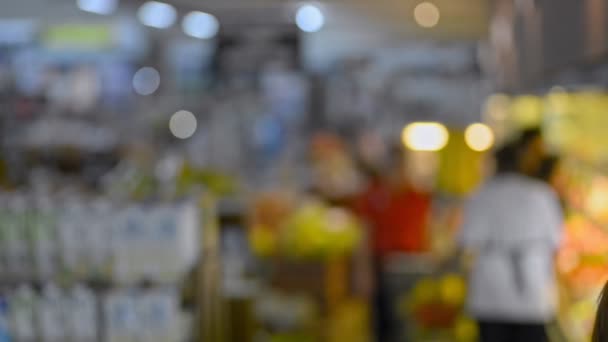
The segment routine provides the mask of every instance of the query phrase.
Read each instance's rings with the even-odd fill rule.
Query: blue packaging
[[[8,303],[5,297],[0,296],[0,342],[9,342],[11,341],[8,323],[9,320]]]

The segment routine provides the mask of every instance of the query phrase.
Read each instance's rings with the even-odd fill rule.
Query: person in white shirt
[[[562,213],[556,193],[545,183],[519,173],[520,167],[518,161],[522,150],[516,145],[503,148],[497,154],[497,173],[471,197],[465,208],[463,224],[459,239],[460,245],[474,256],[470,275],[467,305],[470,314],[478,320],[482,342],[516,341],[521,342],[531,341],[538,342],[547,341],[544,325],[554,319],[557,307],[557,284],[554,272],[554,256],[562,236]]]

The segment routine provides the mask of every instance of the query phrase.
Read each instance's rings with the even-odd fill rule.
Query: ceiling
[[[432,0],[441,9],[441,20],[438,26],[432,29],[420,29],[414,22],[412,14],[414,7],[423,0],[325,0],[313,2],[323,9],[327,16],[327,29],[350,28],[354,26],[362,25],[393,34],[409,38],[428,37],[436,39],[457,39],[476,40],[485,36],[488,26],[489,0]],[[264,24],[283,24],[292,22],[293,11],[304,1],[282,0],[170,0],[176,5],[185,9],[199,9],[211,12],[234,24],[245,24],[252,21]]]
[[[489,0],[432,0],[441,11],[441,18],[438,25],[431,29],[424,29],[417,26],[413,18],[414,7],[423,0],[310,0],[322,9],[326,17],[326,24],[321,32],[301,35],[303,59],[310,68],[323,69],[341,57],[365,54],[374,50],[390,47],[401,47],[412,42],[442,41],[449,42],[476,42],[485,37],[488,25]],[[181,16],[192,10],[202,10],[216,15],[220,20],[223,32],[252,32],[255,28],[273,32],[282,32],[295,29],[293,17],[296,10],[301,3],[308,0],[163,0],[176,6]],[[120,0],[120,10],[112,16],[100,16],[79,11],[74,0],[0,0],[0,19],[7,18],[33,19],[41,26],[73,22],[83,23],[98,22],[106,22],[113,26],[126,20],[132,22],[137,26],[135,15],[137,9],[145,0]],[[179,25],[174,25],[173,30],[163,31],[148,29],[148,33],[159,35],[164,40],[168,36],[183,37]]]
[[[447,40],[474,40],[484,37],[487,30],[489,0],[432,0],[441,9],[441,19],[439,25],[432,29],[420,29],[415,25],[412,14],[414,8],[421,0],[324,0],[313,2],[320,6],[326,14],[327,30],[349,30],[360,27],[406,38],[427,38]],[[195,9],[211,12],[220,18],[224,27],[240,27],[248,25],[291,25],[294,11],[302,1],[286,0],[165,0],[177,6],[181,13]],[[31,18],[47,21],[55,19],[61,21],[66,19],[83,17],[87,20],[104,19],[98,16],[82,13],[75,7],[75,0],[0,0],[0,18]],[[121,0],[121,13],[132,13],[143,0]]]

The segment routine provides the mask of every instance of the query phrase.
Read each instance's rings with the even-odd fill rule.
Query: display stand
[[[200,323],[196,326],[197,332],[197,341],[215,341],[220,342],[227,341],[226,336],[227,329],[226,322],[226,310],[222,298],[220,255],[219,254],[219,229],[217,217],[217,202],[210,194],[205,194],[201,197],[200,204],[203,226],[201,237],[202,252],[200,261],[197,268],[196,283],[200,284],[197,288],[198,297],[196,315],[195,321]]]

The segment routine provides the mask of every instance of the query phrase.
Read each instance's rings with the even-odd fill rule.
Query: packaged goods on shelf
[[[26,285],[22,285],[9,294],[7,309],[9,320],[9,334],[14,340],[21,341],[57,341],[74,340],[86,342],[96,342],[100,332],[97,302],[92,290],[79,285],[68,290],[64,290],[51,283],[47,283],[40,293]]]
[[[27,285],[20,285],[14,292],[9,294],[8,301],[9,330],[11,337],[19,341],[34,341],[38,336],[35,324],[35,314],[37,310],[37,298],[31,287]]]
[[[6,298],[0,295],[0,342],[10,342],[10,335],[11,337],[9,326],[9,319],[8,304]]]
[[[104,316],[107,323],[106,337],[107,341],[114,342],[141,341],[162,342],[173,342],[179,340],[180,316],[178,306],[178,297],[175,291],[170,289],[155,289],[136,292],[128,290],[118,290],[110,292],[103,300]]]
[[[68,311],[66,315],[66,327],[69,334],[68,338],[75,341],[92,342],[96,341],[98,334],[98,301],[94,292],[90,289],[81,285],[76,285],[69,291],[67,302]]]
[[[185,318],[179,308],[179,293],[175,287],[162,287],[147,289],[127,288],[113,289],[108,292],[100,292],[81,284],[65,288],[47,282],[41,291],[36,291],[27,285],[22,285],[8,293],[1,300],[2,305],[0,335],[11,339],[3,340],[56,342],[65,341],[94,342],[99,341],[117,342],[136,341],[169,342],[180,341],[185,334],[181,329]]]
[[[118,215],[117,221],[113,227],[112,234],[112,243],[113,259],[112,263],[113,277],[121,282],[131,283],[140,279],[145,279],[161,283],[176,280],[181,275],[186,273],[196,260],[198,243],[197,232],[198,225],[196,209],[191,206],[159,206],[147,207],[135,205],[128,207]]]
[[[76,198],[60,205],[48,203],[45,207],[27,205],[28,198],[17,194],[4,195],[12,205],[2,211],[0,231],[2,245],[0,260],[5,266],[3,276],[13,279],[37,279],[42,280],[64,277],[72,279],[97,279],[110,280],[122,283],[134,283],[144,280],[160,283],[175,282],[192,267],[198,256],[198,235],[199,219],[196,205],[189,202],[143,205],[136,203],[128,203],[121,208],[111,205],[109,200]]]
[[[91,342],[104,341],[133,342],[137,341],[176,342],[182,338],[185,314],[179,309],[181,281],[199,259],[199,235],[200,219],[198,203],[189,200],[161,203],[123,202],[119,205],[103,197],[94,197],[84,194],[63,194],[45,195],[25,193],[1,193],[0,198],[5,205],[0,211],[0,260],[2,264],[0,304],[5,303],[0,314],[0,337],[5,330],[10,340],[56,342],[68,341]]]

